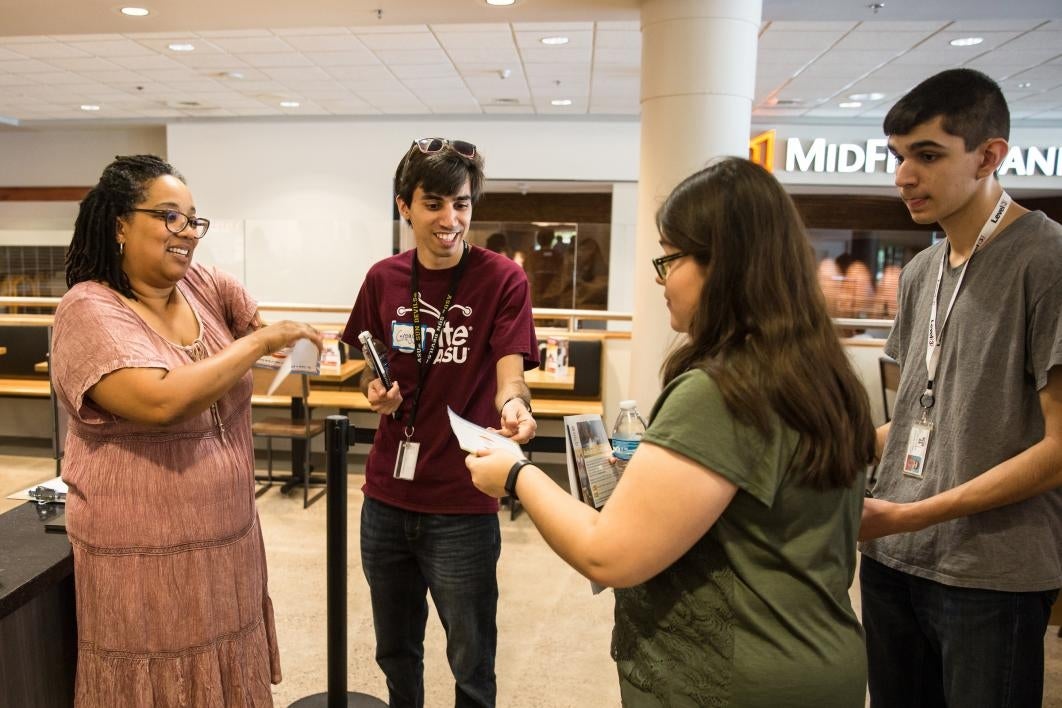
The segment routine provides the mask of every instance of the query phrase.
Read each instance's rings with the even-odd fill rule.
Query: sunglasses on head
[[[469,142],[458,140],[451,140],[443,138],[422,138],[414,141],[414,143],[421,152],[426,154],[437,153],[448,147],[458,154],[469,159],[474,158],[476,154],[476,146]]]

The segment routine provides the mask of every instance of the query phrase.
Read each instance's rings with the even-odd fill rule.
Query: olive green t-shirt
[[[612,654],[618,666],[625,707],[664,706],[670,708],[702,706],[851,708],[864,705],[866,680],[865,650],[862,630],[850,604],[848,589],[853,579],[864,482],[861,474],[851,488],[819,491],[799,483],[799,471],[788,470],[798,439],[796,433],[778,421],[767,438],[733,420],[714,381],[703,370],[692,370],[674,379],[657,399],[644,440],[683,455],[734,483],[739,491],[709,532],[672,566],[640,586],[617,590]],[[681,498],[674,500],[675,513],[685,513]]]

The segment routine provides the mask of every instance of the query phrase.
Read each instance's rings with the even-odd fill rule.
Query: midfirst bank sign
[[[889,152],[885,138],[870,139],[860,143],[850,142],[830,142],[825,138],[804,139],[799,137],[790,137],[785,141],[785,172],[834,174],[855,173],[894,173],[897,165],[896,158]],[[1021,177],[1062,177],[1062,146],[1030,147],[1012,145],[996,173],[1002,176],[1011,175]],[[754,137],[750,142],[750,158],[766,167],[768,162],[773,166],[775,136],[773,129]]]

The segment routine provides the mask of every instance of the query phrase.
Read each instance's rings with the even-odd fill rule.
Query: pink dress
[[[67,526],[74,553],[79,649],[74,705],[84,708],[187,706],[198,708],[272,706],[271,685],[281,679],[262,537],[254,497],[254,470],[250,423],[251,375],[246,375],[217,402],[216,408],[174,425],[156,428],[119,418],[98,407],[85,393],[107,373],[123,368],[142,367],[172,370],[216,353],[248,329],[257,306],[239,283],[220,271],[195,265],[178,285],[200,321],[200,336],[192,346],[178,346],[157,335],[112,289],[95,282],[78,283],[63,298],[56,312],[52,364],[57,396],[70,416],[62,478],[68,483]]]

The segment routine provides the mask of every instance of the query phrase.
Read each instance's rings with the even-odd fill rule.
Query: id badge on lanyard
[[[934,384],[940,359],[943,332],[958,295],[969,264],[979,249],[991,239],[1013,201],[1004,190],[982,229],[969,256],[964,264],[946,309],[939,330],[936,325],[940,290],[949,253],[950,246],[944,248],[941,259],[930,313],[926,355],[927,385],[919,400],[922,411],[919,421],[912,425],[908,442],[903,471],[904,475],[920,479],[924,476],[927,453],[934,427],[929,418],[929,413],[935,402]]]

